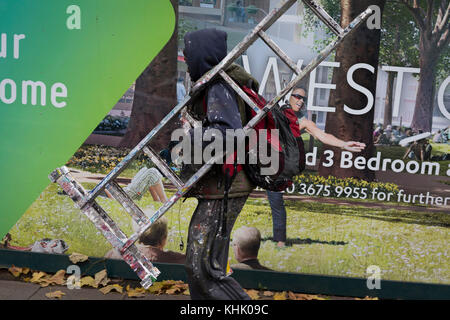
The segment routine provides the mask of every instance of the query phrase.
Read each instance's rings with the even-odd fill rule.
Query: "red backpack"
[[[223,172],[230,184],[225,186],[230,188],[233,177],[240,171],[244,169],[249,179],[257,186],[270,191],[282,191],[291,186],[293,177],[301,173],[305,168],[305,157],[304,144],[301,136],[298,119],[296,115],[290,106],[285,105],[281,107],[276,106],[259,122],[254,127],[257,139],[252,141],[252,146],[248,140],[246,144],[246,160],[244,165],[236,164],[236,152],[229,156],[222,168]],[[270,152],[277,152],[278,166],[278,170],[270,175],[261,175],[261,169],[272,165],[262,163],[259,152],[257,152],[257,164],[249,164],[249,150],[259,151],[259,147],[262,142],[259,141],[260,137],[259,130],[267,130],[266,150],[270,150]],[[253,90],[243,85],[242,89],[261,110],[268,104],[265,99]],[[256,116],[256,112],[249,106],[245,103],[247,118],[248,120]],[[278,129],[279,135],[272,135],[272,129]]]

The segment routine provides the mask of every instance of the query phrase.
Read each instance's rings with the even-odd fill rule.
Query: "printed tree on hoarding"
[[[340,63],[340,68],[334,69],[332,83],[338,84],[336,90],[332,90],[329,99],[329,106],[336,107],[336,112],[328,112],[326,122],[326,132],[332,134],[341,139],[347,141],[351,140],[365,143],[367,148],[357,155],[369,159],[374,153],[372,131],[374,116],[374,108],[362,115],[353,115],[344,111],[344,104],[353,109],[363,108],[367,103],[367,97],[350,86],[347,81],[347,74],[350,68],[356,64],[364,63],[374,67],[374,73],[364,69],[357,70],[353,75],[354,81],[368,90],[375,96],[377,75],[377,68],[379,60],[380,30],[367,28],[367,24],[362,24],[353,34],[349,36],[338,46],[335,56],[335,60]],[[341,150],[327,146],[326,149],[334,151],[334,165],[327,167],[322,165],[326,160],[324,154],[320,162],[319,174],[323,176],[334,176],[342,178],[353,177],[371,181],[375,178],[374,172],[368,169],[360,170],[353,167],[347,169],[340,166]],[[370,6],[375,5],[379,6],[382,13],[386,0],[341,0],[340,19],[341,26],[345,27],[358,15]]]
[[[448,47],[450,39],[450,25],[449,21],[450,9],[450,1],[446,0],[437,1],[433,0],[398,0],[405,6],[412,16],[420,33],[419,46],[420,55],[419,60],[420,73],[419,84],[413,118],[411,127],[418,130],[431,131],[433,111],[433,106],[436,84],[437,68],[441,55],[445,51],[448,56]],[[448,57],[444,60],[448,63]],[[445,68],[448,70],[448,64]]]
[[[395,0],[387,0],[383,13],[383,18],[381,26],[381,39],[379,57],[379,64],[383,66],[391,66],[414,67],[418,66],[419,54],[418,48],[419,36],[419,31],[415,26],[409,13],[404,5]],[[384,127],[392,123],[393,93],[393,88],[396,72],[388,72],[388,79],[385,106],[384,121]],[[341,12],[339,3],[333,0],[322,0],[321,3],[330,15],[337,20],[340,19]],[[315,49],[318,51],[322,50],[331,40],[332,33],[327,30],[329,39],[315,40]],[[318,21],[313,15],[309,14],[308,15],[306,32],[311,32],[313,27],[318,27]]]
[[[388,0],[384,9],[381,33],[380,60],[380,65],[385,66],[418,67],[420,59],[421,52],[419,44],[420,42],[420,30],[416,25],[415,21],[405,5],[396,0]],[[392,123],[393,99],[393,92],[395,72],[388,72],[388,79],[386,95],[384,118],[383,124],[386,126]],[[437,59],[436,69],[436,83],[443,81],[447,76],[450,53],[448,45]],[[429,111],[430,118],[432,116],[432,106]],[[419,91],[416,95],[421,95]]]
[[[419,54],[417,47],[419,32],[406,9],[404,6],[396,1],[390,1],[388,0],[384,9],[381,30],[380,61],[380,65],[388,66],[414,67],[418,66]],[[383,126],[392,125],[394,91],[393,89],[396,72],[388,72],[388,76]]]
[[[178,34],[178,0],[171,0],[176,16],[174,33],[168,43],[143,72],[136,81],[135,92],[130,121],[127,132],[121,141],[120,145],[124,147],[133,147],[139,143],[172,109],[177,104],[176,93],[177,61]],[[157,151],[165,147],[170,140],[171,133],[175,126],[175,123],[171,123],[157,136],[152,144]]]

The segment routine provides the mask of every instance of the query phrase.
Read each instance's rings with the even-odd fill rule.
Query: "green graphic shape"
[[[63,166],[172,36],[175,25],[175,13],[169,0],[135,0],[131,1],[115,0],[24,0],[18,1],[0,0],[0,173],[2,177],[0,187],[0,238],[10,229],[49,183],[48,174],[57,167]],[[36,90],[33,104],[33,85]]]

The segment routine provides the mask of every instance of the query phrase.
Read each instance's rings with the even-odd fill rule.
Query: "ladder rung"
[[[251,100],[249,96],[243,91],[225,71],[221,70],[219,73],[224,80],[232,87],[247,104],[254,110],[257,114],[261,112],[261,109],[255,104],[253,100]]]
[[[322,22],[332,30],[332,32],[339,36],[342,36],[343,34],[344,29],[318,4],[315,1],[311,0],[303,0],[303,1],[319,18]]]
[[[298,75],[301,71],[293,60],[282,51],[282,50],[264,31],[260,31],[258,34],[263,41],[288,65],[291,69],[293,71]]]
[[[124,191],[115,181],[111,181],[106,187],[106,190],[111,193],[111,194],[124,208],[130,215],[136,223],[140,226],[146,224],[148,221],[148,219],[144,212],[140,209]]]
[[[186,119],[191,125],[193,128],[197,128],[202,126],[201,121],[195,120],[192,116],[187,110],[185,107],[181,113],[182,117]]]
[[[151,160],[162,172],[176,187],[179,190],[183,188],[183,183],[178,177],[166,163],[165,161],[155,154],[155,152],[148,147],[147,146],[143,148],[143,151],[149,156]]]
[[[190,95],[186,95],[183,101],[174,107],[161,121],[158,125],[151,130],[130,152],[112,171],[108,173],[106,177],[89,193],[81,204],[82,207],[95,199],[106,186],[108,183],[118,177],[120,174],[126,167],[142,150],[153,138],[168,122],[190,102],[192,98]]]

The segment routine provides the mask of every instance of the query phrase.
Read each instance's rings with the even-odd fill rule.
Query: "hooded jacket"
[[[224,137],[227,129],[240,129],[246,123],[245,108],[243,102],[225,81],[217,79],[207,86],[197,97],[189,107],[190,113],[197,119],[202,121],[204,130],[213,128],[221,131]],[[192,81],[196,81],[218,64],[227,55],[227,33],[214,29],[205,29],[187,33],[184,38],[185,46],[184,53],[190,76]],[[209,199],[219,199],[224,197],[224,189],[223,176],[218,168],[214,168],[198,182],[188,195]],[[229,192],[229,198],[248,195],[254,187],[249,181],[244,172],[240,171],[236,177]],[[227,70],[232,78],[240,84],[246,84],[257,88],[257,82],[238,65],[232,65]],[[195,172],[190,171],[191,175]],[[198,170],[199,167],[192,170]]]

